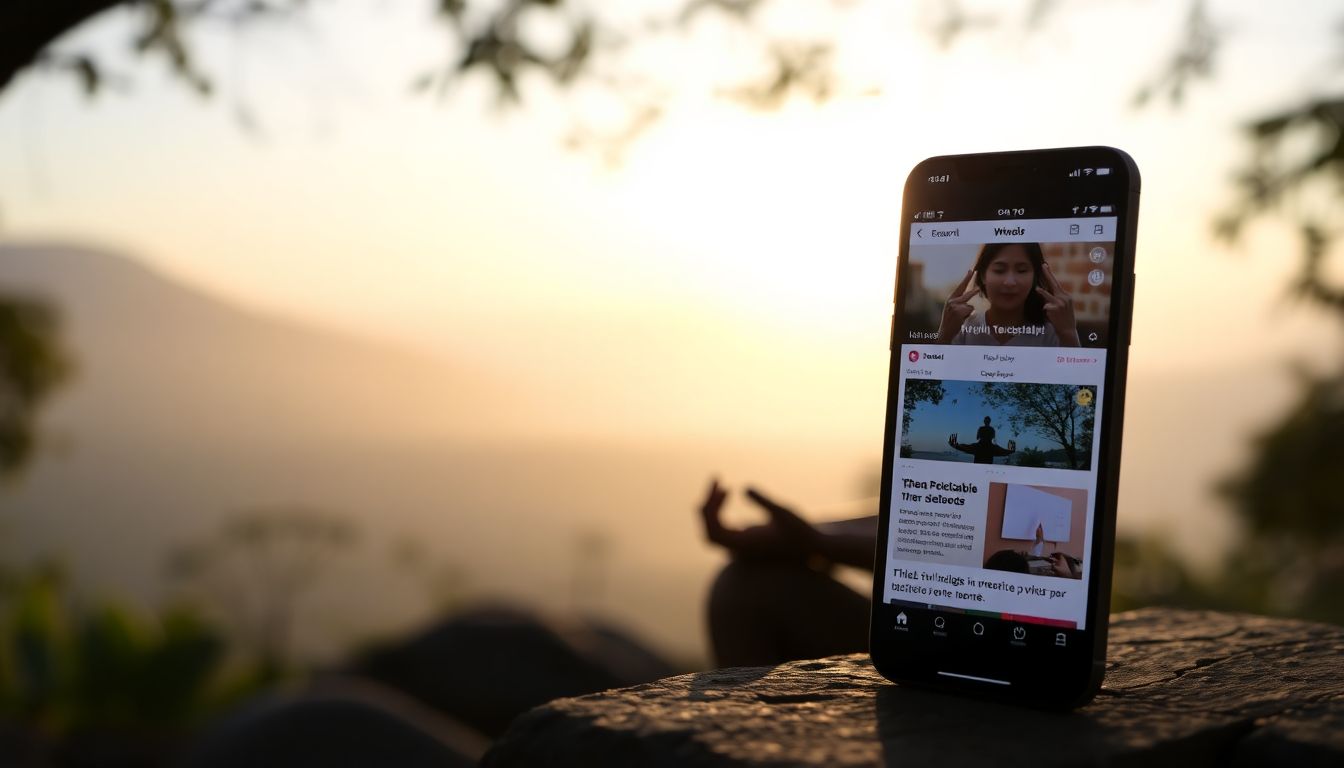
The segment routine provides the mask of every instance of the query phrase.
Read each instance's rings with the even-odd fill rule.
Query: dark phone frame
[[[1141,176],[1133,159],[1122,150],[1100,146],[932,157],[917,164],[906,179],[892,328],[878,533],[875,556],[870,651],[875,668],[891,681],[990,697],[1037,707],[1072,708],[1086,704],[1100,688],[1105,666],[1126,378],[1134,289],[1134,250]],[[989,213],[1017,201],[1028,206],[1028,214],[1014,218],[1074,218],[1071,205],[1088,197],[1116,201],[1117,227],[1111,274],[1111,300],[1107,331],[1097,470],[1097,495],[1091,508],[1093,535],[1087,566],[1090,570],[1086,629],[1068,629],[1065,648],[1043,643],[1016,648],[1007,642],[1013,621],[892,605],[883,603],[894,470],[900,454],[896,436],[902,405],[898,400],[904,293],[899,279],[908,267],[911,225],[918,210],[943,209],[956,212],[949,220],[996,219]],[[1109,177],[1069,178],[1070,169],[1111,167]],[[938,675],[939,671],[1006,681],[1008,685]],[[934,616],[943,616],[948,631],[940,638],[932,634]],[[906,630],[897,630],[895,616],[907,613]],[[977,622],[986,630],[978,638],[969,631]],[[928,176],[951,176],[948,182],[930,183]]]

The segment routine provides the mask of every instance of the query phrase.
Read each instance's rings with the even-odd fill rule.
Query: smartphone
[[[1125,384],[1135,279],[1133,271],[1140,179],[1134,160],[1114,147],[1083,147],[934,157],[917,164],[905,183],[895,295],[870,643],[874,667],[891,681],[1000,698],[1034,706],[1066,708],[1084,704],[1099,690],[1105,663]]]

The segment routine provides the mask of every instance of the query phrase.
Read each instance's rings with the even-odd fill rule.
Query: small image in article
[[[907,271],[902,277],[904,342],[983,346],[1104,347],[1107,340],[1114,242],[1072,242],[1068,243],[1002,242],[977,245],[924,245],[911,247]]]
[[[984,565],[986,569],[1064,578],[1081,579],[1087,503],[1087,490],[1079,489],[1000,483],[991,483],[988,492],[988,507],[984,541]]]
[[[905,384],[900,453],[902,458],[1090,471],[1095,420],[1095,387],[1079,385],[920,379],[908,379]]]

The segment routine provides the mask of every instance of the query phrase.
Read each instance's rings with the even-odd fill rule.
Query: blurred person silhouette
[[[732,559],[719,573],[711,586],[708,601],[708,625],[714,659],[718,667],[774,665],[785,661],[867,651],[870,599],[837,581],[832,574],[835,567],[843,565],[872,571],[877,529],[877,515],[847,520],[814,524],[750,487],[745,495],[768,514],[766,523],[742,528],[730,528],[722,522],[721,513],[729,492],[714,479],[700,508],[706,539],[728,551]]]
[[[1044,257],[1040,243],[1000,243],[983,245],[973,268],[969,270],[949,296],[943,310],[938,332],[938,343],[967,345],[1060,346],[1077,347],[1079,343],[1072,297],[1054,275]],[[978,293],[990,303],[988,309],[980,316],[969,303]]]

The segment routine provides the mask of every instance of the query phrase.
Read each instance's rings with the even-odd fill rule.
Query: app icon
[[[1101,263],[1105,258],[1107,254],[1105,248],[1098,246],[1090,250],[1089,257],[1093,263]]]
[[[1087,280],[1089,284],[1095,287],[1101,285],[1105,279],[1105,273],[1100,269],[1093,269],[1088,274]]]
[[[978,636],[983,636],[985,629],[982,623],[976,622],[972,628],[973,633]]]
[[[905,626],[907,623],[907,618],[905,612],[900,612],[896,618],[896,624],[899,626]]]
[[[1094,396],[1092,390],[1085,388],[1080,388],[1075,395],[1075,400],[1079,406],[1086,407],[1092,404]]]
[[[1080,225],[1074,224],[1069,225],[1069,235],[1076,235],[1080,233]]]
[[[1018,626],[1013,628],[1013,638],[1016,640],[1023,640],[1026,635],[1026,631],[1024,627]]]
[[[945,619],[941,616],[936,616],[933,623],[935,628],[940,629],[945,629]]]
[[[1067,638],[1066,634],[1062,632],[1058,632],[1055,637],[1055,645],[1059,647],[1066,647]]]
[[[1093,234],[1098,235],[1104,235],[1104,225],[1098,224],[1093,226]]]
[[[909,361],[913,363],[918,361],[920,357],[919,352],[915,350],[911,350],[908,354]]]

